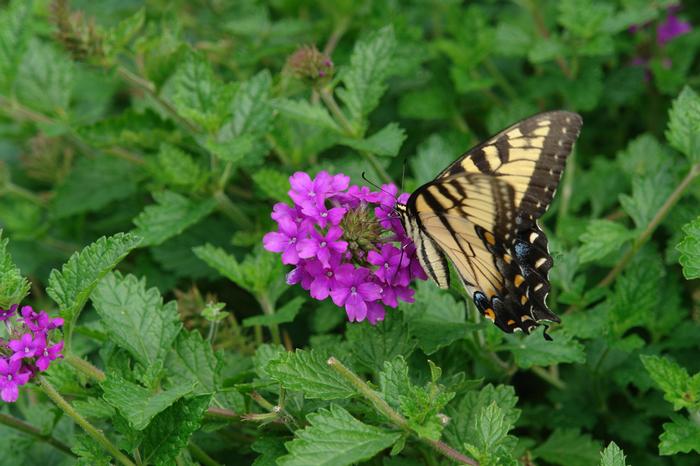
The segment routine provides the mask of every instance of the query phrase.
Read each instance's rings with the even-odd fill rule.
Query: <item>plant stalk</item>
[[[56,448],[60,451],[70,456],[77,457],[70,449],[71,448],[59,440],[49,435],[42,434],[40,430],[33,426],[19,419],[7,414],[0,413],[0,424],[2,424],[29,435]]]

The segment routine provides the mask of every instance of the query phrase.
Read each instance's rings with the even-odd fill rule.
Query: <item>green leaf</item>
[[[252,450],[261,454],[255,460],[252,466],[277,466],[277,459],[287,453],[287,451],[284,446],[284,439],[277,437],[257,436],[256,440],[251,445]]]
[[[558,332],[552,336],[553,341],[548,341],[543,338],[543,333],[544,329],[541,326],[536,330],[524,337],[512,336],[507,337],[509,342],[504,347],[510,349],[514,355],[516,364],[522,368],[528,368],[534,366],[545,366],[558,363],[583,363],[586,359],[586,355],[584,346],[570,335],[563,332]]]
[[[164,120],[152,110],[139,111],[129,108],[118,115],[104,118],[93,124],[80,127],[77,132],[86,142],[95,147],[106,148],[113,146],[129,146],[144,147],[156,149],[164,142],[176,143],[178,138],[172,132],[172,124]]]
[[[301,391],[308,398],[328,400],[353,397],[357,392],[352,384],[342,377],[328,365],[326,356],[314,350],[306,351],[300,349],[293,352],[286,352],[269,361],[265,369],[270,376],[284,387],[290,390]]]
[[[391,123],[368,138],[360,140],[348,138],[341,138],[340,143],[353,148],[359,151],[369,152],[381,156],[386,156],[393,157],[397,155],[403,142],[406,138],[405,131],[399,127],[397,123]]]
[[[226,277],[243,288],[256,295],[267,293],[270,300],[274,304],[278,298],[286,288],[286,284],[284,280],[284,268],[276,255],[275,255],[256,247],[255,253],[247,255],[243,262],[240,262],[220,248],[208,244],[193,249],[197,257]]]
[[[240,85],[230,105],[231,118],[221,131],[227,135],[236,136],[247,134],[261,136],[268,132],[272,117],[272,109],[269,103],[272,82],[272,78],[268,70],[263,70]]]
[[[95,398],[91,397],[84,400],[73,400],[72,403],[78,412],[85,417],[97,419],[111,419],[115,414],[116,410],[108,403],[100,398]]]
[[[73,69],[72,62],[48,43],[32,40],[20,63],[15,84],[15,92],[19,100],[28,107],[35,110],[51,114],[62,114],[67,112],[71,96],[73,76]]]
[[[663,424],[664,431],[659,438],[659,454],[664,455],[673,455],[679,453],[689,453],[693,451],[700,454],[700,426],[694,421],[675,415],[672,418],[672,422]]]
[[[661,388],[664,393],[664,398],[671,403],[675,411],[685,408],[692,410],[696,410],[700,408],[700,373],[691,377],[688,373],[687,370],[669,359],[664,357],[645,355],[640,355],[641,360],[646,370],[657,385]]]
[[[306,302],[306,298],[298,296],[289,301],[270,315],[265,315],[250,317],[243,320],[243,327],[249,327],[259,325],[269,326],[292,322],[300,310],[302,305]]]
[[[429,138],[420,144],[417,149],[417,154],[409,159],[409,165],[418,185],[421,185],[433,179],[436,172],[436,167],[445,167],[454,161],[458,150],[439,134],[432,134]]]
[[[514,426],[506,421],[506,412],[502,409],[494,402],[493,402],[485,408],[480,410],[475,417],[475,422],[473,431],[475,435],[470,439],[470,443],[484,456],[488,455],[491,451],[496,449],[506,438],[509,430]]]
[[[56,302],[60,309],[60,315],[66,320],[66,324],[72,325],[99,281],[130,253],[142,239],[129,233],[119,233],[111,237],[102,237],[79,252],[73,254],[60,271],[53,269],[50,274],[46,291],[49,296]]]
[[[666,133],[666,137],[671,146],[683,153],[694,163],[700,162],[700,97],[690,86],[685,86],[680,94],[674,101],[669,112],[669,121]]]
[[[310,426],[296,433],[296,438],[285,445],[290,454],[278,458],[277,464],[281,466],[304,466],[312,464],[319,466],[344,466],[360,462],[371,458],[397,441],[401,434],[392,432],[363,423],[352,416],[344,409],[336,405],[331,405],[330,409],[322,409],[307,416]]]
[[[416,345],[416,341],[411,336],[402,314],[397,313],[374,325],[367,322],[354,323],[347,325],[346,338],[350,346],[350,350],[354,360],[359,365],[375,372],[381,371],[384,367],[386,361],[391,361],[397,356],[410,357]]]
[[[165,304],[157,288],[147,289],[145,279],[140,280],[131,274],[124,277],[117,273],[109,273],[93,291],[92,301],[106,331],[117,345],[129,351],[134,359],[147,368],[164,359],[181,328],[176,301]]]
[[[564,466],[588,466],[592,464],[596,464],[600,456],[600,445],[587,434],[581,434],[577,429],[556,429],[545,442],[533,450],[532,453],[548,462]]]
[[[423,120],[435,120],[448,119],[456,111],[454,102],[451,93],[443,86],[437,85],[419,89],[401,95],[399,102],[399,115],[403,118],[411,118]]]
[[[160,414],[149,424],[148,428],[144,431],[140,449],[144,463],[153,464],[157,466],[168,466],[176,463],[175,459],[181,451],[187,446],[190,436],[200,428],[202,417],[209,406],[211,395],[201,395],[187,399],[180,399],[172,406]]]
[[[445,417],[441,414],[448,402],[454,397],[455,393],[447,390],[437,382],[442,370],[428,360],[431,371],[431,380],[423,387],[417,386],[398,379],[394,380],[394,384],[404,384],[402,387],[398,387],[400,391],[398,395],[400,411],[407,419],[409,427],[422,438],[426,438],[438,441],[445,426]],[[400,371],[397,375],[404,376]]]
[[[661,207],[670,194],[673,188],[671,176],[665,171],[661,171],[644,178],[637,178],[633,180],[633,192],[632,197],[624,194],[619,196],[620,202],[623,208],[632,218],[638,228],[644,228],[649,224],[656,213]]]
[[[680,253],[679,263],[683,266],[683,273],[686,279],[690,280],[700,277],[700,216],[691,222],[683,226],[682,230],[685,235],[680,243],[675,247]]]
[[[416,302],[410,305],[400,305],[405,314],[411,334],[416,338],[419,348],[429,355],[457,340],[464,337],[469,327],[465,319],[464,305],[456,301],[450,294],[438,289],[433,283],[425,282],[417,283]]]
[[[5,310],[10,308],[11,305],[21,303],[30,291],[30,285],[27,279],[23,277],[20,270],[14,263],[7,249],[9,239],[2,239],[3,232],[0,228],[0,308]]]
[[[228,96],[229,92],[217,79],[209,62],[196,53],[190,52],[185,57],[172,78],[172,99],[176,110],[181,116],[210,131],[218,130],[227,111],[229,100]]]
[[[306,100],[277,99],[271,102],[273,107],[293,119],[307,123],[311,125],[327,129],[338,134],[343,134],[343,130],[338,125],[325,108],[317,104],[313,104]]]
[[[52,201],[51,215],[58,219],[81,213],[98,210],[115,201],[127,198],[137,191],[137,183],[140,176],[135,170],[134,166],[127,161],[115,157],[101,156],[79,159],[69,174],[58,187],[55,197]]]
[[[213,349],[210,343],[204,340],[198,331],[181,331],[176,338],[173,349],[167,356],[165,365],[169,373],[178,378],[191,383],[196,382],[193,393],[200,394],[215,393],[222,385],[221,369],[223,365],[222,358]]]
[[[148,206],[133,220],[137,228],[133,232],[143,238],[142,247],[161,244],[168,239],[181,233],[189,227],[197,223],[212,212],[216,205],[216,200],[212,198],[197,202],[171,191],[164,191],[152,194],[157,204]]]
[[[386,90],[385,80],[391,73],[391,63],[397,44],[393,28],[389,25],[357,42],[352,53],[349,67],[343,70],[342,76],[343,88],[337,90],[337,94],[347,107],[351,122],[358,133],[364,132],[364,118],[378,105],[379,100]]]
[[[392,359],[383,361],[383,369],[379,374],[379,384],[382,395],[386,402],[393,408],[399,410],[401,403],[401,398],[409,394],[409,390],[411,386],[411,382],[409,377],[408,366],[404,357],[399,355]]]
[[[619,252],[624,244],[635,237],[635,232],[627,229],[624,225],[604,219],[594,219],[588,225],[585,232],[579,238],[583,245],[579,248],[578,253],[579,259],[581,263],[591,262],[596,260],[601,259],[614,252]]]
[[[172,145],[164,143],[160,147],[157,157],[157,161],[154,165],[153,174],[156,178],[162,180],[166,185],[176,187],[197,189],[205,180],[205,175],[200,165],[187,153]]]
[[[179,399],[192,392],[193,388],[192,384],[180,384],[168,390],[154,393],[121,377],[115,373],[111,373],[104,382],[100,384],[104,391],[103,398],[111,405],[115,407],[128,422],[131,427],[140,431],[146,428],[154,417],[169,407]]]
[[[608,18],[611,17],[614,11],[613,6],[607,3],[597,2],[590,0],[566,0],[558,2],[559,10],[559,15],[558,22],[575,36],[586,38],[590,38],[597,34],[602,28]]]
[[[606,448],[601,453],[601,457],[600,461],[599,466],[627,466],[626,459],[623,451],[617,446],[615,442],[610,442]]]
[[[103,46],[107,55],[113,56],[124,49],[128,44],[136,35],[143,26],[145,22],[146,16],[145,8],[141,8],[133,14],[125,18],[107,31]]]
[[[9,90],[14,80],[15,75],[17,71],[17,66],[26,49],[27,40],[31,35],[33,31],[31,19],[32,7],[32,3],[25,0],[13,0],[0,11],[0,87],[5,94],[9,94]]]
[[[261,169],[252,174],[252,178],[257,186],[268,198],[280,201],[288,200],[288,196],[287,193],[290,187],[289,180],[289,175],[272,168],[261,168]]]

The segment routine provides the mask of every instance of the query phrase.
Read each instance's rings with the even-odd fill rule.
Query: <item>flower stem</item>
[[[135,466],[135,464],[114,445],[109,440],[105,435],[88,421],[69,404],[48,381],[47,379],[40,375],[38,378],[40,385],[48,397],[71,418],[91,437],[115,458],[121,464],[127,466]]]
[[[565,390],[567,387],[566,383],[556,376],[543,368],[537,366],[533,366],[530,370],[536,375],[545,381],[549,383],[558,389]]]
[[[0,413],[0,423],[29,435],[54,447],[60,451],[70,456],[76,456],[70,449],[68,446],[59,440],[49,435],[42,434],[40,430],[24,421],[4,413]]]
[[[220,211],[224,214],[240,227],[249,227],[252,223],[239,207],[234,203],[231,200],[223,191],[217,191],[214,195],[215,200],[217,201],[217,205]]]
[[[272,304],[267,294],[262,294],[257,298],[265,315],[272,316],[275,312]],[[278,345],[282,344],[281,343],[280,333],[278,324],[271,324],[269,327],[273,342]]]
[[[102,382],[106,380],[106,376],[104,372],[87,361],[81,358],[74,354],[69,353],[64,356],[65,361],[77,370],[89,378],[98,382]]]
[[[631,247],[608,274],[598,283],[597,287],[605,287],[611,284],[651,236],[655,230],[671,209],[675,205],[691,182],[700,174],[700,164],[695,164],[676,188],[669,196],[657,212],[639,237],[636,238]]]
[[[190,452],[202,465],[207,466],[220,466],[218,462],[217,462],[212,458],[202,449],[194,443],[191,440],[187,448]]]
[[[330,357],[326,363],[341,376],[355,387],[358,391],[361,394],[371,402],[373,406],[396,426],[407,432],[413,433],[406,419],[398,413],[376,392],[369,387],[366,383],[334,357]],[[430,446],[443,455],[457,462],[474,466],[480,464],[475,460],[466,456],[444,443],[444,442],[418,437],[420,441]]]
[[[224,408],[216,407],[209,407],[205,413],[205,417],[212,419],[230,421],[238,421],[241,417],[233,411]]]

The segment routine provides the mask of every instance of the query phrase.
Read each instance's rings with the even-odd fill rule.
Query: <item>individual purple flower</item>
[[[38,357],[35,363],[38,368],[42,372],[47,370],[51,362],[52,361],[58,358],[62,358],[64,356],[61,354],[64,344],[63,340],[51,346],[47,346],[45,340],[42,343],[42,348],[37,354]]]
[[[345,307],[348,317],[350,321],[363,321],[367,317],[368,303],[379,299],[381,295],[381,287],[377,284],[367,280],[370,271],[362,267],[356,269],[350,264],[345,264],[340,266],[336,272],[336,286],[330,293],[333,301],[337,306]]]
[[[328,267],[332,256],[339,255],[347,250],[348,242],[339,239],[343,236],[343,232],[341,228],[334,226],[327,229],[327,233],[323,234],[315,230],[311,230],[311,237],[300,241],[298,250],[299,257],[306,259],[315,257],[326,267]]]
[[[15,352],[11,357],[11,361],[27,358],[32,358],[44,348],[42,348],[43,342],[41,338],[34,338],[31,333],[26,333],[21,336],[18,340],[9,340],[8,347]]]
[[[675,38],[691,31],[691,24],[680,19],[670,10],[669,13],[664,22],[660,23],[657,27],[656,33],[656,37],[658,45],[663,46]]]
[[[314,277],[309,288],[310,294],[314,299],[323,300],[330,296],[330,292],[336,285],[335,273],[340,264],[340,258],[334,258],[326,267],[318,260],[310,261],[305,267],[307,272]]]
[[[50,318],[45,311],[40,311],[39,313],[32,312],[31,317],[25,318],[24,321],[25,325],[33,332],[38,333],[45,333],[50,330],[55,329],[63,325],[64,322],[62,318]]]
[[[0,358],[0,396],[4,402],[15,402],[18,397],[18,387],[27,383],[31,376],[31,372],[23,369],[21,360],[8,360],[4,358]]]
[[[304,236],[303,227],[299,225],[290,219],[285,217],[278,221],[279,231],[267,233],[263,238],[263,242],[265,249],[274,252],[282,253],[282,263],[296,265],[299,261],[299,256],[297,251],[298,245],[298,241]]]
[[[376,301],[377,302],[371,302],[367,304],[367,314],[366,318],[372,325],[376,325],[378,321],[383,321],[385,317],[386,312],[384,306],[380,302]]]
[[[414,302],[414,290],[407,286],[394,286],[386,284],[381,284],[381,299],[382,303],[391,307],[397,307],[399,300],[410,303]]]
[[[318,224],[321,228],[325,228],[328,224],[333,225],[339,225],[347,210],[347,209],[340,207],[327,208],[325,205],[307,204],[302,210],[303,213]]]
[[[408,255],[402,250],[389,243],[384,243],[379,252],[373,250],[369,252],[367,258],[368,262],[378,267],[373,273],[381,282],[389,284],[407,285],[410,280],[407,268],[409,261]]]
[[[14,315],[18,307],[18,305],[16,304],[12,304],[9,309],[4,309],[0,308],[0,321],[5,321],[7,320]]]

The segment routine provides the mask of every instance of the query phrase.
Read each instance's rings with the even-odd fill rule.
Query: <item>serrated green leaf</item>
[[[172,132],[173,126],[170,122],[165,121],[157,114],[150,110],[140,111],[130,108],[119,115],[105,118],[93,124],[80,127],[77,132],[86,142],[95,147],[130,146],[157,148],[164,142],[169,142],[173,143],[178,141]]]
[[[171,191],[164,191],[152,194],[157,204],[148,206],[133,220],[137,228],[133,232],[144,239],[140,246],[146,247],[160,244],[170,238],[179,234],[192,225],[197,223],[212,212],[216,205],[216,200],[211,198],[198,202]]]
[[[578,250],[579,260],[583,263],[594,261],[603,258],[613,252],[618,252],[625,243],[635,237],[635,232],[628,230],[624,225],[603,219],[594,219],[588,225],[585,232],[579,238],[583,244]]]
[[[640,355],[641,360],[646,370],[657,385],[661,388],[664,393],[664,398],[673,405],[674,410],[679,410],[683,408],[687,408],[691,410],[697,410],[700,406],[700,373],[691,377],[688,373],[687,370],[669,359],[664,357],[645,355]]]
[[[374,325],[367,322],[356,323],[348,325],[346,336],[353,358],[359,365],[375,372],[381,371],[384,367],[385,361],[393,360],[397,356],[410,357],[416,345],[416,341],[412,338],[402,315],[397,313]]]
[[[657,140],[654,136],[648,133],[645,133],[630,141],[625,149],[619,152],[616,156],[617,161],[624,172],[634,178],[650,176],[661,170],[669,170],[669,164],[673,159],[670,149]]]
[[[270,300],[274,304],[286,287],[284,280],[284,269],[277,257],[257,247],[254,253],[247,255],[244,261],[240,262],[220,248],[208,244],[193,249],[196,256],[230,280],[254,294],[259,295],[267,293]]]
[[[211,395],[201,395],[187,399],[181,399],[165,411],[156,416],[144,432],[141,447],[143,461],[158,466],[166,466],[174,464],[177,456],[188,444],[190,436],[200,428],[202,416],[209,406]]]
[[[597,34],[602,28],[607,19],[612,16],[614,10],[613,6],[607,3],[597,2],[590,0],[565,0],[558,3],[559,11],[558,22],[574,35],[579,37],[590,38]]]
[[[615,442],[610,442],[606,448],[601,453],[601,457],[600,461],[599,466],[627,466],[626,459],[623,451],[617,446]]]
[[[243,327],[249,327],[257,325],[263,325],[268,326],[292,322],[298,313],[302,306],[306,301],[306,299],[302,297],[295,297],[274,312],[275,314],[250,317],[243,320]]]
[[[240,85],[234,96],[230,106],[232,116],[221,131],[227,135],[238,136],[245,134],[258,135],[263,135],[268,131],[272,116],[272,109],[268,101],[270,96],[272,78],[268,70],[263,70]]]
[[[344,138],[340,139],[340,143],[353,148],[359,151],[369,152],[377,155],[393,157],[397,155],[403,142],[406,138],[405,131],[395,123],[391,123],[386,126],[369,137],[361,140],[348,138]]]
[[[153,175],[167,185],[182,188],[190,188],[197,189],[205,180],[205,176],[201,167],[189,154],[170,144],[162,144],[157,155],[157,161],[154,165]]]
[[[265,437],[258,437],[251,445],[252,450],[261,454],[254,461],[252,466],[277,466],[277,459],[287,453],[287,451],[284,446],[284,439],[279,437]]]
[[[29,293],[30,287],[28,280],[21,275],[21,271],[14,263],[7,249],[9,239],[2,239],[3,232],[0,228],[0,308],[5,310],[10,308],[11,305],[20,303],[26,296]]]
[[[79,252],[73,254],[60,271],[54,269],[50,274],[46,291],[49,296],[57,303],[60,309],[60,315],[66,320],[66,327],[71,327],[92,292],[100,280],[123,260],[130,251],[137,247],[141,239],[129,233],[119,233],[111,237],[102,237]]]
[[[277,464],[281,466],[306,466],[312,464],[319,466],[343,466],[369,459],[390,446],[399,439],[401,434],[391,432],[363,423],[352,416],[344,409],[336,405],[331,405],[330,409],[322,409],[307,416],[310,426],[296,433],[296,438],[292,441],[285,444],[289,454],[277,459]]]
[[[633,180],[633,196],[625,195],[619,195],[620,202],[623,208],[632,218],[638,228],[645,228],[649,223],[668,197],[673,189],[671,176],[665,171],[660,171],[647,177]]]
[[[110,405],[116,408],[127,421],[132,428],[140,431],[146,428],[154,417],[169,407],[179,399],[193,391],[193,384],[180,384],[167,390],[154,393],[121,377],[117,373],[108,374],[106,380],[100,384],[104,392],[103,397]]]
[[[364,133],[364,119],[377,105],[386,88],[385,80],[391,73],[391,63],[397,44],[393,27],[386,26],[356,43],[351,58],[349,67],[342,74],[343,88],[337,90],[337,94],[346,106],[349,112],[351,121],[357,133]]]
[[[313,104],[305,100],[277,99],[271,102],[273,107],[291,118],[299,120],[314,126],[324,128],[338,134],[343,134],[342,130],[324,107],[317,104]]]
[[[682,228],[684,236],[681,242],[677,244],[676,248],[680,253],[679,262],[683,268],[683,273],[686,279],[690,280],[700,277],[700,216]]]
[[[355,395],[356,391],[352,384],[342,377],[328,365],[326,356],[314,350],[306,351],[300,349],[293,352],[286,352],[269,361],[265,369],[266,373],[288,390],[302,391],[307,398],[328,400],[344,398],[349,398]]]
[[[514,336],[508,336],[509,343],[503,346],[511,350],[515,358],[516,364],[522,368],[528,368],[534,366],[545,366],[557,363],[583,363],[586,359],[586,355],[584,346],[570,335],[563,332],[559,332],[552,336],[553,341],[548,341],[544,339],[543,334],[544,329],[540,327],[528,335],[521,338]]]
[[[442,413],[448,402],[454,397],[455,393],[447,390],[435,380],[431,380],[423,387],[410,384],[398,388],[400,391],[398,395],[401,413],[406,417],[409,427],[421,438],[426,438],[438,441],[445,426],[445,419]],[[428,361],[431,371],[435,375],[440,371],[432,362]],[[400,379],[394,383],[403,383]],[[398,371],[397,375],[402,374]]]
[[[58,187],[55,197],[52,201],[51,214],[54,218],[59,219],[81,213],[98,210],[103,208],[112,202],[127,198],[136,192],[139,175],[132,164],[122,159],[105,156],[97,156],[95,157],[79,159],[69,174]]]
[[[181,328],[176,302],[172,301],[165,304],[157,288],[147,289],[145,279],[140,280],[131,274],[124,277],[117,273],[110,273],[101,281],[92,294],[92,301],[106,331],[117,345],[125,349],[146,368],[164,359]]]
[[[176,338],[173,349],[167,356],[165,366],[169,373],[184,381],[195,382],[194,393],[199,394],[214,394],[222,386],[222,376],[221,372],[222,360],[214,351],[210,343],[204,340],[198,331],[181,331]]]
[[[659,438],[659,454],[664,455],[673,455],[679,453],[689,453],[693,451],[700,454],[700,426],[694,421],[675,415],[672,418],[672,422],[663,424],[664,431]]]
[[[99,398],[90,397],[84,400],[74,400],[72,403],[76,410],[85,417],[95,419],[110,419],[116,412],[115,408],[105,401]]]
[[[435,175],[435,167],[445,167],[454,161],[458,149],[449,144],[447,140],[438,134],[433,134],[418,146],[416,156],[410,158],[409,165],[418,185],[421,185],[433,179]]]
[[[395,409],[399,409],[401,397],[407,395],[411,384],[408,371],[408,365],[403,356],[398,356],[390,360],[383,361],[383,369],[379,374],[379,384],[382,395],[386,402]]]
[[[71,96],[73,75],[73,69],[72,62],[48,43],[31,40],[19,66],[14,91],[20,101],[31,109],[51,114],[67,112]]]
[[[209,62],[195,52],[189,52],[180,64],[172,79],[172,97],[174,105],[180,115],[210,131],[217,131],[222,123],[229,101],[229,92],[219,81],[215,75]]]
[[[472,438],[470,443],[476,447],[481,452],[488,454],[489,451],[495,450],[506,437],[509,431],[513,426],[506,421],[506,412],[494,402],[478,412],[475,419],[474,432],[476,435]]]
[[[146,13],[145,8],[141,8],[133,14],[123,19],[115,26],[111,28],[106,32],[103,46],[107,55],[114,55],[124,49],[135,36],[143,26],[145,22]]]
[[[685,155],[694,163],[700,162],[700,97],[691,87],[685,86],[679,96],[675,99],[669,112],[669,121],[666,133],[666,137],[672,147],[674,147]]]
[[[14,80],[17,70],[17,66],[22,56],[26,49],[27,41],[33,32],[31,26],[30,18],[31,20],[32,3],[24,0],[14,0],[0,12],[0,88],[7,94]]]
[[[592,464],[596,464],[599,458],[600,445],[587,434],[581,434],[577,429],[556,429],[544,443],[532,450],[533,454],[540,458],[552,463],[564,466],[588,466]]]
[[[288,199],[287,194],[290,186],[288,174],[283,173],[277,170],[270,168],[262,168],[251,175],[255,183],[266,196],[277,201],[283,201]]]

